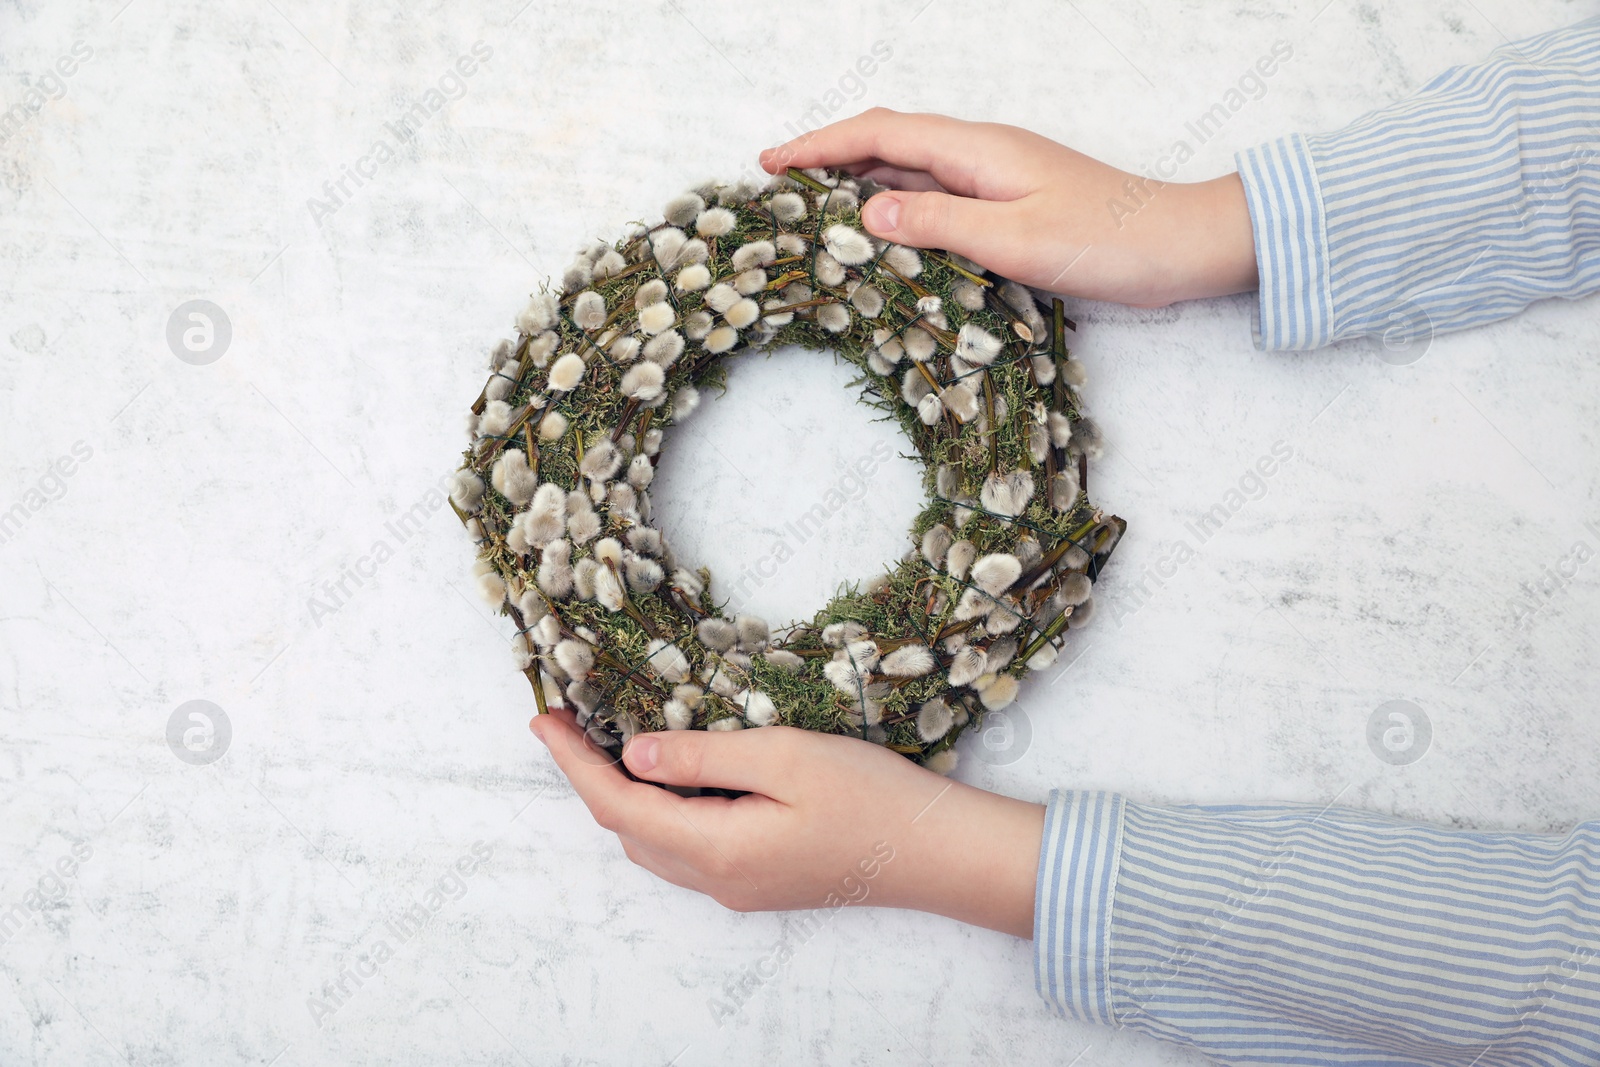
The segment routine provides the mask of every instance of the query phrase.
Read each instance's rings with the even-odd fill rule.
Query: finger
[[[673,807],[684,799],[654,786],[629,780],[617,765],[617,758],[592,744],[576,724],[572,713],[565,709],[554,709],[531,720],[530,729],[545,743],[555,761],[600,826],[613,832],[653,841],[666,848],[692,844],[693,829]]]
[[[899,168],[877,161],[871,161],[864,163],[854,164],[845,169],[859,178],[870,179],[890,188],[903,190],[948,192],[937,180],[925,172]]]
[[[791,794],[792,768],[806,747],[808,739],[792,728],[774,726],[733,732],[677,731],[636,735],[623,750],[623,762],[638,777],[669,785],[720,788],[759,793],[780,801]]]
[[[1014,199],[1032,191],[1036,183],[1031,155],[1017,150],[1032,135],[1012,127],[995,124],[967,122],[939,115],[900,113],[877,107],[860,115],[825,126],[761,154],[761,164],[772,174],[789,167],[842,166],[875,160],[900,169],[927,172],[945,188],[958,193],[988,199]]]
[[[981,263],[990,264],[999,262],[994,253],[1013,245],[1015,240],[1014,213],[1010,206],[936,192],[912,192],[895,190],[878,194],[867,201],[862,210],[862,223],[874,235],[883,239],[915,247],[948,249]]]

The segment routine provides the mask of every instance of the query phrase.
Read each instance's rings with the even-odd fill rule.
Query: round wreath
[[[614,748],[639,730],[789,725],[866,737],[948,773],[959,732],[1015,699],[1021,677],[1054,661],[1065,635],[1092,615],[1091,585],[1126,526],[1091,505],[1084,490],[1088,458],[1099,457],[1100,432],[1081,412],[1082,364],[1068,357],[1061,303],[1047,320],[1030,292],[957,255],[890,244],[863,233],[858,212],[875,183],[824,170],[791,171],[764,184],[707,185],[671,199],[660,223],[580,254],[556,291],[536,293],[516,320],[517,340],[498,343],[468,427],[471,440],[451,493],[451,503],[479,546],[475,581],[490,603],[516,621],[513,651],[540,708],[570,706],[596,743]],[[723,616],[710,572],[677,559],[653,520],[649,489],[667,429],[693,413],[704,387],[721,385],[726,355],[790,344],[831,350],[861,369],[862,400],[898,419],[926,466],[929,502],[911,526],[914,548],[880,574],[844,588],[811,620],[776,630],[754,615]]]

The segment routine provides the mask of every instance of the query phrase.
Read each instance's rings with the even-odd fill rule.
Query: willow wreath
[[[1030,291],[956,255],[889,244],[862,232],[859,206],[877,187],[840,172],[792,169],[760,186],[749,182],[701,187],[670,200],[659,225],[635,225],[616,245],[595,244],[566,270],[559,290],[536,293],[516,320],[517,338],[493,348],[488,382],[471,409],[468,449],[449,495],[478,547],[475,581],[491,605],[515,620],[513,651],[540,708],[570,706],[595,743],[614,748],[642,729],[731,730],[777,724],[863,736],[948,774],[961,730],[1014,701],[1021,677],[1056,660],[1066,633],[1092,616],[1091,585],[1126,527],[1091,504],[1084,489],[1088,460],[1100,454],[1100,431],[1081,412],[1082,364],[1068,355],[1060,300],[1047,320]],[[827,349],[861,369],[862,400],[900,422],[926,468],[927,504],[912,524],[913,549],[875,576],[845,587],[809,621],[774,630],[758,616],[722,614],[711,573],[677,558],[652,517],[649,489],[668,428],[692,415],[704,388],[722,385],[725,356],[785,345]]]

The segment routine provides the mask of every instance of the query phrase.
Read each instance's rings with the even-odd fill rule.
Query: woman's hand
[[[669,785],[749,791],[737,799],[685,796],[625,777],[613,756],[589,743],[568,710],[553,710],[529,723],[602,827],[617,834],[629,859],[668,881],[707,894],[734,910],[798,910],[861,903],[923,910],[1027,938],[1032,936],[1034,886],[1045,809],[944,779],[893,752],[865,741],[776,726],[725,733],[678,731],[634,736],[621,759],[638,778]]]
[[[1200,183],[1166,183],[1118,170],[1043,137],[1015,127],[879,109],[822,128],[761,154],[761,165],[773,174],[787,167],[841,167],[895,188],[872,198],[863,207],[863,223],[876,236],[911,246],[947,248],[1023,284],[1062,294],[1146,306],[1254,290],[1258,280],[1252,228],[1242,184],[1236,173]]]

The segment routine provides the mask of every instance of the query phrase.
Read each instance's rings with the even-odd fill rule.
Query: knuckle
[[[686,736],[672,739],[675,743],[668,746],[664,761],[675,780],[685,784],[697,783],[700,779],[704,763],[703,749],[699,743],[701,739]]]
[[[591,814],[597,824],[603,829],[613,833],[617,833],[621,825],[621,814],[614,804],[607,802],[595,802],[591,807]]]
[[[927,193],[909,198],[902,208],[901,229],[919,238],[936,238],[947,230],[950,209],[947,198],[937,193]]]

